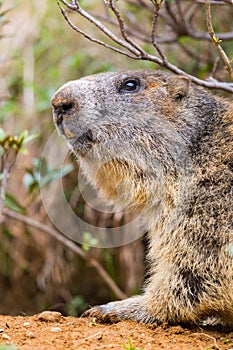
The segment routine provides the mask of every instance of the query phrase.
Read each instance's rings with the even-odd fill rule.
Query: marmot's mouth
[[[96,142],[96,138],[93,132],[89,129],[80,136],[73,142],[72,141],[72,146],[76,154],[76,151],[80,156],[84,156],[91,150],[93,146]]]

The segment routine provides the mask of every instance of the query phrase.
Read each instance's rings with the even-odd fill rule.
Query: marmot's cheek
[[[67,139],[71,139],[74,138],[75,135],[73,135],[75,134],[71,132],[67,127],[67,126],[64,125],[63,128],[64,133]]]
[[[74,152],[78,154],[77,155],[82,157],[86,156],[89,151],[92,150],[92,149],[96,142],[96,137],[93,131],[89,129],[88,129],[84,132],[80,133],[80,136],[74,135],[72,132],[68,131],[67,131],[70,136],[69,140],[68,141],[70,144]]]

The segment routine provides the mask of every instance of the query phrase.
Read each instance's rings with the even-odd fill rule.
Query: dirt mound
[[[179,326],[173,327],[165,325],[157,327],[127,321],[123,321],[116,324],[97,324],[93,319],[84,319],[69,317],[64,317],[58,313],[49,312],[29,317],[19,316],[15,317],[9,316],[0,316],[0,350],[4,349],[15,350],[21,349],[26,350],[38,349],[42,350],[59,349],[79,349],[84,350],[89,349],[93,350],[104,349],[151,350],[169,349],[176,350],[192,350],[196,349],[205,350],[211,349],[228,350],[233,349],[233,332],[225,332],[218,327],[203,327],[187,328]],[[132,347],[129,346],[132,341]]]

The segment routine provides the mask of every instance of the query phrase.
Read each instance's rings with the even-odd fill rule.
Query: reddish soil
[[[27,350],[41,349],[39,350],[70,349],[92,350],[105,349],[150,350],[170,349],[175,350],[208,350],[212,349],[227,350],[233,349],[233,332],[225,332],[217,327],[208,328],[204,327],[188,328],[177,326],[172,327],[165,325],[159,327],[146,325],[133,322],[123,321],[116,324],[96,324],[94,320],[69,317],[64,317],[57,313],[48,312],[47,314],[42,314],[29,317],[17,316],[18,317],[6,316],[0,316],[0,350],[14,350],[18,349]],[[133,346],[129,347],[129,337]]]

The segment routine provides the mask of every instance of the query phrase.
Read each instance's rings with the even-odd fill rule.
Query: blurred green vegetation
[[[0,344],[0,350],[17,350],[18,348],[18,346],[13,344]]]

